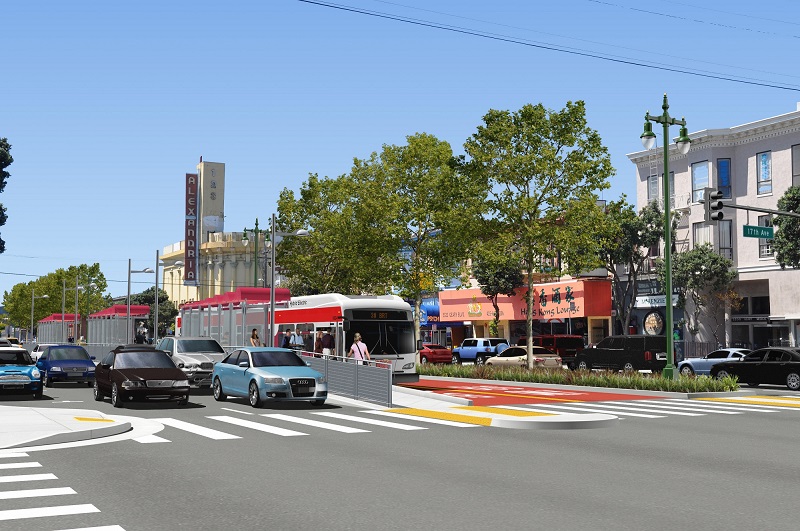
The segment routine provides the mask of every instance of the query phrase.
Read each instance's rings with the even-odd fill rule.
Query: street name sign
[[[774,231],[773,227],[752,226],[748,225],[743,225],[743,236],[746,237],[758,238],[767,239],[772,239],[774,236]]]

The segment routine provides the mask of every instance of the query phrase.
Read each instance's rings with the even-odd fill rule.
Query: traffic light
[[[723,196],[722,192],[718,190],[711,190],[710,188],[706,188],[704,192],[704,198],[705,222],[709,223],[722,220],[724,217],[724,213],[720,210],[724,207],[724,203],[720,200]]]

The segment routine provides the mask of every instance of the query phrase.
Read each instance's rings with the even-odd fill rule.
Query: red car
[[[438,344],[428,343],[424,343],[423,348],[419,351],[421,364],[432,363],[452,363],[452,353],[450,349]]]

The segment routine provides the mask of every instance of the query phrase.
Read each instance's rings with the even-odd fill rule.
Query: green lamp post
[[[662,107],[664,113],[660,116],[651,116],[648,111],[645,116],[644,131],[640,137],[643,145],[646,150],[654,149],[656,141],[656,136],[653,132],[651,122],[663,124],[663,154],[664,160],[663,185],[664,225],[665,284],[664,288],[666,296],[665,305],[666,348],[667,362],[662,374],[665,378],[672,379],[676,376],[674,361],[674,347],[671,262],[672,238],[671,208],[670,201],[669,172],[669,125],[681,125],[679,136],[675,141],[679,152],[685,155],[689,150],[691,141],[688,135],[685,119],[676,120],[669,115],[668,110],[669,106],[667,96],[665,92]]]
[[[244,245],[248,245],[249,241],[247,234],[249,232],[253,232],[254,236],[254,261],[253,265],[254,271],[254,276],[253,287],[258,287],[258,273],[259,269],[258,264],[258,252],[259,234],[268,232],[259,228],[258,217],[255,220],[255,227],[252,229],[244,228],[242,239]]]

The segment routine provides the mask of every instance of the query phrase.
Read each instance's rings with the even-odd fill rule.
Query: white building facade
[[[776,210],[778,201],[791,186],[800,186],[800,103],[796,111],[727,129],[712,129],[691,133],[692,145],[687,155],[681,155],[673,145],[669,146],[671,205],[681,216],[674,238],[677,252],[686,251],[699,244],[710,243],[719,254],[732,260],[738,273],[733,286],[741,299],[741,308],[734,309],[729,305],[701,318],[700,333],[693,338],[684,332],[686,339],[713,342],[715,330],[720,341],[729,346],[744,346],[754,348],[773,345],[800,345],[800,270],[782,270],[775,260],[771,240],[743,236],[745,225],[772,226],[772,215],[725,207],[723,220],[708,224],[704,222],[703,190],[707,187],[721,191],[725,203]],[[654,199],[662,204],[663,152],[658,148],[627,155],[636,166],[637,210]]]

